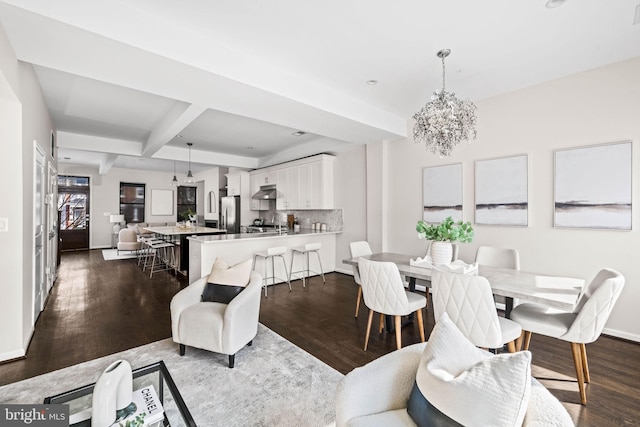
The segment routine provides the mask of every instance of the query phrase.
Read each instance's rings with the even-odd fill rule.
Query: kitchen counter
[[[194,236],[188,237],[188,240],[205,244],[229,241],[250,240],[272,238],[277,238],[293,236],[311,236],[315,235],[338,234],[343,232],[341,231],[314,231],[310,230],[302,230],[299,232],[287,232],[280,234],[276,231],[271,232],[255,233],[223,234],[225,235],[210,235]]]
[[[325,273],[335,271],[336,261],[336,235],[342,231],[315,231],[304,229],[297,233],[291,232],[281,235],[277,232],[192,236],[187,237],[189,246],[189,283],[209,274],[216,258],[221,256],[230,266],[253,258],[255,252],[265,251],[269,248],[283,246],[287,248],[285,256],[287,271],[290,267],[291,261],[291,247],[301,247],[308,243],[321,243],[322,247],[319,252],[323,268]],[[275,262],[276,277],[286,278],[288,274],[283,267],[281,262]],[[295,261],[294,270],[302,270],[303,257],[297,256]],[[315,258],[311,256],[311,270],[319,271]],[[256,270],[264,276],[263,261],[259,261]],[[271,276],[270,265],[268,276]]]

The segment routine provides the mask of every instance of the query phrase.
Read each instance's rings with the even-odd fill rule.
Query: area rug
[[[118,254],[117,249],[105,249],[101,251],[105,261],[118,260],[124,260],[129,259],[136,258],[136,253],[129,251],[122,251]]]
[[[335,393],[337,385],[343,375],[264,326],[259,324],[258,334],[250,347],[245,347],[236,354],[234,369],[228,368],[228,356],[187,347],[185,356],[179,356],[178,347],[171,338],[0,387],[0,403],[42,403],[44,398],[96,381],[101,371],[114,361],[122,359],[129,361],[134,369],[163,359],[197,425],[201,427],[214,426],[323,426],[333,423],[335,419]]]

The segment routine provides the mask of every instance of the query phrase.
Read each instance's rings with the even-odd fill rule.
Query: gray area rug
[[[136,258],[136,253],[129,251],[120,251],[120,253],[115,249],[103,249],[102,252],[103,258],[105,261],[116,260],[122,260]]]
[[[198,426],[323,426],[333,423],[335,419],[335,393],[337,385],[343,375],[264,326],[259,324],[258,334],[250,347],[245,347],[237,353],[234,369],[228,369],[228,356],[188,347],[184,357],[178,355],[178,345],[167,339],[4,386],[0,388],[0,403],[42,403],[44,398],[96,381],[103,369],[116,360],[128,360],[134,370],[163,359],[194,419]]]

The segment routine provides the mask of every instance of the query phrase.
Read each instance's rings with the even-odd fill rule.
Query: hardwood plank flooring
[[[165,272],[157,273],[152,280],[137,268],[134,260],[104,261],[100,250],[63,253],[58,278],[44,310],[41,314],[26,358],[0,364],[0,386],[171,336],[169,306],[172,296],[186,285],[186,278]],[[300,280],[292,282],[293,292],[285,285],[269,286],[269,297],[262,299],[260,321],[274,331],[341,372],[346,373],[396,349],[395,335],[372,329],[368,350],[363,352],[368,310],[362,303],[358,319],[354,317],[357,289],[351,276],[331,272],[326,275],[326,285],[317,277],[312,278],[304,289]],[[530,347],[533,354],[533,372],[568,409],[578,426],[596,426],[640,425],[640,344],[605,336],[587,347],[592,382],[587,387],[588,406],[580,405],[570,345],[561,341],[534,335]],[[403,346],[420,341],[416,321],[402,328]],[[425,331],[427,338],[435,323],[430,306],[425,317]],[[237,356],[237,363],[242,363],[242,351]],[[373,322],[377,326],[377,314]]]

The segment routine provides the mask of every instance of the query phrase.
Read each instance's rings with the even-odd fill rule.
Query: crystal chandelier
[[[442,59],[443,81],[441,91],[434,92],[429,102],[413,116],[415,123],[413,131],[413,138],[416,143],[425,143],[427,149],[441,157],[449,156],[456,145],[463,141],[476,138],[476,106],[469,100],[460,100],[452,93],[445,91],[445,59],[451,52],[448,48],[438,51],[437,56]]]

